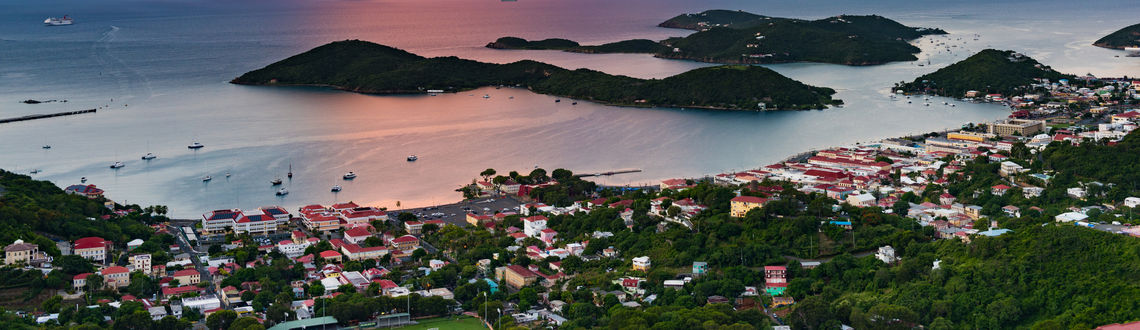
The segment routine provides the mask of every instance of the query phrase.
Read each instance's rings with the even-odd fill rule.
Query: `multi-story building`
[[[130,282],[129,270],[125,267],[119,266],[110,266],[100,271],[100,275],[104,278],[107,286],[116,289],[129,286]]]
[[[241,209],[224,209],[222,210],[216,210],[203,214],[202,225],[202,232],[209,234],[223,234],[234,227],[235,223],[242,215]]]
[[[279,221],[275,216],[267,214],[260,210],[255,211],[239,212],[239,217],[234,222],[233,229],[235,233],[248,233],[252,235],[263,235],[277,232]]]
[[[340,220],[333,212],[312,210],[310,211],[302,211],[301,214],[302,223],[312,232],[325,232],[340,229]]]
[[[775,296],[782,294],[786,289],[788,285],[786,275],[787,270],[785,266],[764,266],[764,272],[766,284],[766,290],[770,295]]]
[[[346,228],[369,226],[372,220],[387,220],[386,212],[373,207],[354,207],[356,208],[347,209],[339,211],[338,215],[340,219],[344,221],[343,227]]]
[[[731,209],[729,214],[733,217],[742,217],[746,215],[748,211],[762,207],[768,200],[760,197],[748,196],[739,196],[731,199],[730,203]]]
[[[651,264],[650,258],[647,256],[640,257],[636,257],[632,259],[632,269],[639,271],[646,271],[650,268]]]
[[[140,271],[147,275],[152,275],[152,256],[149,254],[134,254],[129,257],[130,266],[133,271]]]
[[[538,275],[525,267],[518,265],[512,265],[504,267],[500,267],[495,271],[500,280],[515,289],[520,289],[537,281]]]
[[[547,228],[547,224],[548,218],[544,216],[540,215],[536,216],[527,217],[523,219],[524,225],[524,233],[526,236],[538,238],[542,230]]]
[[[988,124],[988,133],[1000,136],[1019,136],[1028,137],[1044,131],[1045,123],[1044,121],[1037,120],[1015,119],[1008,119]]]
[[[30,243],[26,243],[22,240],[16,240],[15,242],[9,245],[4,248],[5,254],[5,265],[10,265],[19,263],[28,264],[33,255],[40,251],[39,250],[38,246]]]
[[[399,250],[404,251],[410,251],[419,248],[419,241],[416,237],[409,235],[405,235],[400,237],[392,239],[390,242],[393,247]]]
[[[97,237],[87,237],[76,240],[73,245],[73,254],[81,256],[89,260],[100,262],[104,262],[108,258],[112,243],[101,238]]]
[[[184,269],[186,270],[177,271],[172,275],[173,279],[178,280],[181,285],[197,285],[200,281],[200,274],[198,270],[194,269]]]

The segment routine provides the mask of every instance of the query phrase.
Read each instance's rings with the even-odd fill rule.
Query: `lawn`
[[[421,320],[416,321],[420,324],[409,326],[401,327],[397,329],[420,330],[434,329],[461,330],[482,330],[486,329],[480,320],[476,318],[467,316],[463,316],[457,320],[452,317],[444,317]]]

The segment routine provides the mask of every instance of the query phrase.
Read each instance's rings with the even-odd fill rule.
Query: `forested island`
[[[1113,49],[1123,49],[1127,47],[1140,47],[1140,24],[1135,24],[1119,30],[1099,39],[1092,44],[1095,46]]]
[[[963,97],[967,91],[976,91],[982,94],[995,93],[1011,95],[1032,85],[1040,78],[1048,79],[1054,81],[1061,79],[1072,79],[1071,75],[1062,74],[1029,57],[1016,52],[991,49],[986,49],[963,60],[931,73],[918,77],[913,82],[897,84],[896,88],[907,92],[932,94],[953,97]]]
[[[592,101],[613,105],[654,107],[685,107],[729,110],[818,109],[842,102],[831,98],[835,91],[829,88],[810,86],[786,77],[766,68],[751,66],[722,66],[701,68],[662,79],[641,79],[584,69],[570,70],[544,63],[526,60],[505,64],[486,63],[454,57],[425,58],[399,49],[360,40],[347,40],[326,44],[242,75],[231,82],[236,84],[282,86],[325,86],[355,92],[377,94],[423,93],[433,90],[453,92],[488,86],[513,86],[524,87],[538,93]]]
[[[629,40],[595,46],[583,46],[574,41],[563,39],[550,39],[530,41],[514,37],[505,37],[488,44],[488,48],[509,49],[547,49],[594,53],[650,53],[662,58],[691,60],[705,62],[747,64],[797,62],[803,61],[852,65],[873,65],[896,61],[913,61],[921,50],[908,42],[925,35],[946,34],[944,30],[909,27],[878,15],[862,16],[841,15],[813,21],[797,19],[763,16],[741,11],[711,10],[696,14],[681,14],[658,25],[662,27],[697,30],[698,32],[685,37],[670,38],[653,44],[648,40]]]
[[[580,45],[579,43],[565,39],[555,38],[533,41],[529,41],[521,38],[513,37],[502,37],[491,43],[486,46],[487,48],[504,49],[556,50],[560,50],[572,52],[591,53],[656,53],[665,51],[669,48],[655,41],[644,39],[635,39],[597,45]]]

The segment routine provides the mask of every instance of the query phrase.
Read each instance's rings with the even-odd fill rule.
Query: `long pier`
[[[575,174],[576,177],[586,177],[605,176],[609,176],[618,174],[637,173],[643,171],[640,169],[623,169],[621,170],[609,171],[607,172],[591,173]]]
[[[63,112],[47,114],[39,114],[17,117],[0,119],[0,124],[7,123],[31,120],[48,118],[64,116],[75,115],[89,113],[93,113],[97,111],[96,109],[88,109],[86,110],[82,110]]]

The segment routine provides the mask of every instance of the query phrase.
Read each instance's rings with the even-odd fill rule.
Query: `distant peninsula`
[[[986,49],[963,60],[931,73],[919,77],[911,82],[897,85],[894,89],[914,93],[923,93],[953,97],[964,97],[968,91],[976,91],[980,93],[999,93],[1010,95],[1037,82],[1037,79],[1047,79],[1054,81],[1061,79],[1073,79],[1073,76],[1060,73],[1029,57],[1016,52],[991,49]]]
[[[521,38],[513,37],[502,37],[488,44],[486,48],[505,49],[557,50],[586,53],[656,53],[668,51],[669,48],[655,41],[644,39],[635,39],[616,42],[599,45],[582,45],[571,40],[555,38],[535,41],[529,41]]]
[[[896,61],[913,61],[921,50],[908,42],[925,35],[946,34],[940,29],[909,27],[880,16],[860,16],[842,15],[813,21],[764,16],[741,11],[711,10],[696,14],[683,14],[660,23],[661,27],[697,30],[693,35],[671,38],[657,42],[642,39],[623,41],[594,46],[583,46],[568,39],[550,39],[531,41],[515,37],[504,37],[488,44],[488,48],[507,49],[546,49],[593,53],[648,53],[663,58],[734,64],[752,64],[798,62],[815,62],[851,65],[873,65]]]
[[[279,86],[322,86],[363,93],[383,94],[423,93],[434,91],[454,92],[482,87],[503,85],[524,87],[538,93],[592,101],[612,105],[654,107],[679,107],[733,110],[785,110],[818,109],[842,102],[831,98],[835,91],[829,88],[809,86],[763,67],[747,66],[721,66],[701,68],[662,79],[641,79],[584,69],[570,70],[544,63],[527,60],[504,64],[485,63],[454,57],[425,58],[399,49],[360,40],[347,40],[330,43],[246,73],[232,80],[233,84]]]
[[[1123,49],[1127,47],[1140,47],[1140,24],[1136,24],[1121,29],[1106,36],[1101,38],[1093,43],[1094,46],[1113,49]]]

